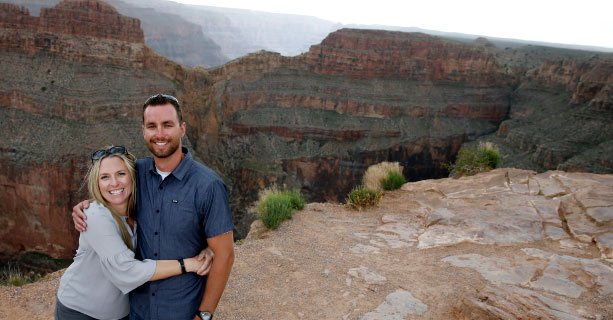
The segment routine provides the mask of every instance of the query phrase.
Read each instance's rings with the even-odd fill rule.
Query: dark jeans
[[[97,319],[89,316],[78,311],[72,309],[65,306],[56,298],[55,316],[54,320],[97,320]],[[121,320],[129,320],[129,315],[120,319]]]

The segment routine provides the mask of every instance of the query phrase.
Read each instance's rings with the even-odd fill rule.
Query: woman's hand
[[[209,248],[205,248],[207,249],[202,250],[200,254],[191,258],[185,259],[186,272],[194,272],[201,276],[207,275],[209,273],[213,258],[215,254]]]

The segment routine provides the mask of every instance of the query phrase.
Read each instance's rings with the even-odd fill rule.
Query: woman
[[[61,278],[57,296],[55,315],[55,320],[74,319],[129,319],[129,303],[127,293],[146,282],[162,279],[188,272],[196,272],[202,265],[205,260],[199,261],[195,257],[176,260],[148,260],[140,261],[135,259],[133,250],[136,245],[136,224],[134,220],[135,200],[135,157],[122,146],[115,146],[93,152],[92,163],[87,178],[90,197],[95,200],[86,211],[88,218],[88,229],[79,236],[79,247],[72,263]]]

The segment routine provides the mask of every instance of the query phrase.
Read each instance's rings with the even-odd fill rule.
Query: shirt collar
[[[182,151],[184,156],[180,163],[170,174],[181,181],[188,171],[191,165],[192,155],[186,147],[182,147]],[[153,174],[158,174],[156,170],[153,157],[148,157],[149,161],[149,172]]]

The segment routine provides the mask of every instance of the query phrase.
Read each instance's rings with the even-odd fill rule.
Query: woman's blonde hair
[[[137,189],[135,164],[136,160],[135,156],[126,150],[126,154],[112,154],[103,156],[97,160],[93,160],[87,175],[87,183],[90,197],[106,207],[110,211],[112,216],[119,227],[123,241],[130,250],[134,251],[131,239],[128,231],[119,213],[114,210],[110,204],[104,198],[100,189],[99,182],[101,161],[106,158],[115,157],[122,159],[128,170],[129,175],[132,182],[133,189],[128,199],[127,212],[127,217],[135,219],[136,193]],[[112,147],[106,147],[105,149],[107,150]]]

